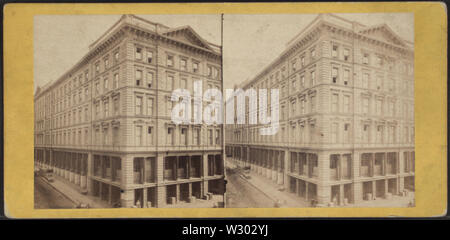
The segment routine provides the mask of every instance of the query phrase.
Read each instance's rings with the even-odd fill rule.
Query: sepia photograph
[[[3,24],[4,114],[3,200],[4,216],[11,219],[127,218],[152,219],[160,225],[179,230],[164,233],[185,237],[236,236],[253,232],[270,239],[278,231],[267,220],[301,220],[305,218],[432,218],[446,216],[448,207],[447,160],[447,7],[441,2],[371,2],[349,3],[322,2],[248,3],[107,3],[88,4],[69,2],[65,4],[41,3],[5,4]],[[214,224],[228,218],[241,218],[243,224]],[[198,222],[166,224],[171,218],[193,220]]]
[[[192,92],[196,82],[205,88],[222,89],[221,59],[221,15],[36,15],[34,19],[34,159],[34,207],[38,209],[73,208],[211,208],[224,207],[223,129],[222,124],[176,124],[171,120],[172,110],[176,103],[171,100],[173,89],[184,89]]]
[[[223,26],[223,53],[224,87],[234,89],[233,95],[226,97],[228,119],[239,119],[239,115],[244,115],[241,122],[225,125],[225,160],[227,184],[226,206],[233,208],[259,208],[281,207],[298,208],[321,207],[415,207],[415,199],[414,50],[414,15],[410,13],[375,13],[341,14],[285,14],[241,15],[225,14]],[[270,126],[274,131],[268,134],[261,130]]]

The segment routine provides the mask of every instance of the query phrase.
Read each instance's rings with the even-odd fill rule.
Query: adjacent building
[[[169,100],[173,89],[182,88],[193,91],[193,81],[201,81],[204,89],[211,88],[222,89],[221,68],[221,47],[205,40],[189,26],[172,28],[132,15],[123,15],[107,32],[89,46],[89,52],[59,79],[37,89],[35,96],[35,161],[38,166],[52,168],[56,174],[68,180],[89,194],[113,206],[119,203],[123,207],[164,207],[181,202],[191,202],[201,198],[224,194],[222,144],[222,125],[211,125],[197,124],[175,125],[171,120],[171,110],[175,103]]]
[[[239,86],[243,89],[280,89],[279,113],[280,119],[280,127],[277,135],[265,136],[259,134],[259,129],[265,125],[248,124],[249,106],[247,100],[245,105],[235,107],[245,107],[247,123],[226,126],[226,156],[243,166],[249,166],[252,170],[284,186],[286,190],[309,202],[313,199],[322,205],[335,204],[342,205],[405,194],[405,188],[414,191],[415,162],[414,141],[414,77],[413,72],[414,56],[413,43],[403,39],[386,24],[368,26],[330,14],[321,14],[288,43],[285,51],[252,79]]]

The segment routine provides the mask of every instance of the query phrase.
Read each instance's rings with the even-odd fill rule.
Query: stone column
[[[145,208],[152,207],[147,205],[148,199],[147,192],[147,188],[144,188],[142,189],[143,197],[142,207]]]
[[[91,194],[93,193],[93,181],[91,177],[93,176],[93,157],[92,153],[87,153],[87,171],[86,176],[88,193]]]
[[[353,197],[354,203],[359,203],[363,200],[362,195],[363,195],[363,191],[362,186],[363,188],[363,183],[361,182],[356,182],[354,183],[353,184]]]
[[[339,195],[340,193],[339,198],[339,205],[342,205],[340,206],[344,205],[345,200],[344,202],[345,195],[344,192],[344,185],[342,184],[338,187],[340,188],[339,191],[340,189]]]
[[[122,158],[121,165],[122,174],[121,179],[121,188],[124,192],[126,194],[121,194],[121,201],[122,207],[132,207],[134,204],[134,189],[130,189],[130,185],[132,185],[134,181],[133,174],[133,163],[134,159],[132,155],[126,155]]]

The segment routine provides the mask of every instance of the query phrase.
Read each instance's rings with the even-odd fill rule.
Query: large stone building
[[[111,205],[118,203],[123,207],[135,206],[139,202],[142,207],[167,207],[178,202],[188,202],[214,194],[223,194],[222,125],[208,125],[201,124],[175,125],[170,119],[173,103],[170,99],[172,91],[177,88],[193,90],[193,81],[201,81],[204,89],[211,88],[222,89],[221,68],[221,47],[206,41],[189,26],[172,28],[132,15],[123,15],[107,32],[89,46],[89,52],[74,66],[57,80],[37,89],[35,96],[35,161],[39,167],[50,167],[58,175],[86,190],[88,194],[98,198]]]
[[[226,153],[228,158],[261,174],[284,186],[289,191],[308,201],[315,200],[322,205],[356,203],[381,197],[389,198],[393,195],[402,195],[405,188],[414,191],[414,85],[413,68],[414,58],[413,43],[402,39],[386,24],[368,26],[330,14],[321,14],[289,42],[284,52],[252,79],[239,86],[243,89],[280,89],[280,127],[277,135],[267,136],[260,135],[258,131],[264,125],[241,124],[226,125]],[[248,101],[245,105],[248,120]]]

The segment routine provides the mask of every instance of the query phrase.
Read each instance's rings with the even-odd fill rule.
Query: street
[[[274,207],[274,201],[268,197],[259,190],[242,178],[240,177],[240,173],[238,169],[234,169],[226,168],[227,184],[227,188],[226,195],[227,203],[226,208],[270,208]]]
[[[34,209],[56,209],[69,208],[73,208],[74,203],[61,194],[53,188],[47,183],[39,177],[35,176],[34,181]]]

